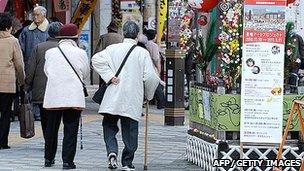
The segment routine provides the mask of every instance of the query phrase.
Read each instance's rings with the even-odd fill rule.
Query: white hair
[[[42,6],[38,6],[34,8],[34,11],[38,11],[44,16],[46,16],[47,12],[46,8]]]

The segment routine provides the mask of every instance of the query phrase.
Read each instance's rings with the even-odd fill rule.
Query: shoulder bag
[[[88,97],[88,94],[85,83],[84,83],[78,74],[75,69],[66,56],[58,44],[58,47],[60,51],[68,63],[75,73],[80,81],[83,87],[84,96],[87,97]]]

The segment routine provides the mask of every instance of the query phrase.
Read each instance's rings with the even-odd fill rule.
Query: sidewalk
[[[148,166],[148,170],[163,171],[187,171],[202,170],[202,169],[187,162],[185,156],[187,126],[172,127],[170,126],[163,126],[163,110],[151,109],[149,127],[149,143]],[[0,171],[24,171],[47,170],[61,170],[62,166],[61,154],[62,134],[62,130],[60,130],[59,137],[59,143],[55,166],[50,169],[46,169],[43,167],[44,161],[43,157],[44,153],[43,148],[44,145],[41,130],[40,123],[36,121],[36,136],[33,138],[28,140],[20,138],[19,133],[19,122],[13,122],[11,126],[10,139],[9,143],[12,148],[9,150],[0,150]],[[75,162],[77,166],[77,170],[106,171],[107,170],[107,160],[105,146],[103,139],[102,124],[101,126],[102,116],[97,114],[98,105],[92,103],[88,97],[87,104],[87,109],[83,114],[83,150],[80,149],[80,133],[78,137],[78,147]],[[134,163],[136,170],[143,170],[144,156],[144,116],[140,123],[139,146],[135,156]],[[123,145],[120,132],[117,137],[119,141],[119,149],[121,152]],[[120,152],[119,157],[122,156]]]

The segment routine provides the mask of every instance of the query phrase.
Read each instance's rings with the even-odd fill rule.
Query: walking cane
[[[82,117],[80,114],[80,142],[81,146],[80,148],[82,151],[83,147],[83,140],[82,127]]]
[[[148,119],[149,105],[149,101],[147,101],[146,104],[146,113],[145,117],[146,115],[145,120],[145,150],[144,154],[145,152],[144,157],[144,170],[147,170],[148,169],[147,162],[148,145]]]

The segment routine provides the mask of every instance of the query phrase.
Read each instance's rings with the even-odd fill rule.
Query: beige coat
[[[24,65],[22,53],[18,40],[18,39],[14,38],[9,32],[1,31],[0,32],[0,81],[0,92],[3,93],[15,93],[16,91],[16,77],[19,84],[20,85],[24,85],[25,79]]]

